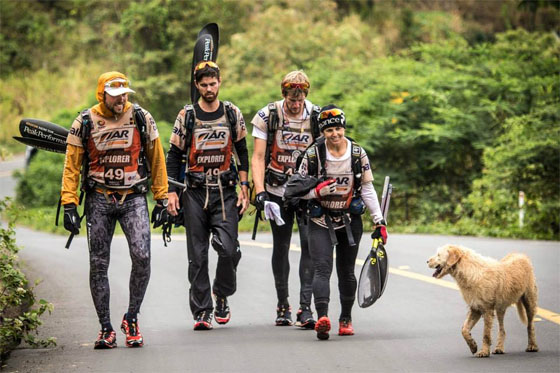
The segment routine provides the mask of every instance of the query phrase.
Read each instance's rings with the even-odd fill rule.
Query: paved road
[[[38,350],[25,348],[15,349],[5,368],[6,372],[326,372],[452,372],[558,372],[560,368],[560,297],[559,288],[560,246],[558,242],[530,241],[423,235],[391,235],[387,248],[390,262],[391,272],[385,295],[368,309],[355,308],[353,315],[356,336],[340,337],[334,333],[329,341],[317,341],[314,332],[273,326],[276,302],[270,265],[271,249],[269,234],[260,234],[256,243],[246,233],[241,236],[243,255],[239,268],[238,291],[230,300],[232,319],[230,323],[207,332],[192,331],[193,320],[187,309],[187,259],[184,237],[175,235],[166,249],[158,236],[152,242],[152,276],[139,320],[147,344],[141,349],[123,348],[123,334],[118,334],[119,349],[107,351],[92,350],[98,327],[88,285],[88,257],[85,236],[76,237],[70,250],[64,249],[66,237],[17,228],[17,242],[24,248],[20,253],[30,277],[43,280],[35,292],[55,305],[54,313],[45,317],[40,333],[42,337],[55,336],[58,340],[58,347]],[[525,353],[526,333],[513,308],[506,315],[506,354],[483,359],[473,357],[462,338],[460,329],[466,314],[466,307],[458,291],[448,287],[454,280],[433,282],[425,261],[438,246],[447,243],[455,243],[474,248],[484,255],[500,258],[510,251],[526,252],[533,260],[538,281],[541,312],[536,328],[540,353]],[[110,271],[112,317],[117,326],[127,305],[130,264],[125,237],[117,236],[113,241]],[[291,256],[290,288],[292,305],[297,308],[297,263],[299,254],[295,241]],[[333,273],[331,315],[335,320],[339,311],[336,277]],[[364,237],[358,258],[365,259],[371,239]],[[482,324],[474,328],[473,335],[480,345]],[[215,267],[215,254],[211,252],[211,272]]]
[[[318,341],[313,331],[304,331],[291,327],[273,327],[275,300],[270,264],[270,236],[262,233],[257,244],[242,234],[243,257],[239,269],[239,290],[230,300],[233,321],[208,332],[192,331],[192,320],[187,311],[187,260],[184,238],[176,237],[166,249],[158,239],[153,239],[153,273],[139,321],[147,343],[143,349],[120,348],[110,351],[96,351],[92,349],[98,326],[88,287],[87,245],[84,237],[78,237],[70,250],[63,249],[66,237],[34,232],[21,228],[17,231],[18,243],[26,248],[20,252],[30,274],[44,280],[37,290],[38,295],[54,303],[55,311],[46,318],[40,335],[58,337],[58,347],[44,350],[20,349],[14,351],[5,370],[9,372],[102,372],[188,372],[339,371],[421,371],[426,372],[461,371],[470,372],[489,371],[504,372],[537,371],[556,372],[560,367],[560,324],[541,318],[536,327],[540,353],[525,353],[526,333],[513,308],[506,314],[506,355],[482,359],[472,357],[459,332],[466,313],[466,307],[458,291],[424,281],[431,278],[425,261],[439,244],[454,242],[475,248],[485,255],[500,257],[510,250],[526,251],[534,260],[540,293],[540,307],[549,311],[560,311],[558,268],[560,253],[558,243],[414,235],[392,235],[388,250],[392,272],[385,295],[369,309],[354,309],[355,337],[339,337],[334,335],[326,342]],[[128,293],[127,285],[130,262],[124,237],[114,237],[110,272],[112,317],[116,325],[126,309]],[[297,272],[291,271],[291,302],[297,304]],[[339,312],[334,274],[331,316]],[[369,240],[364,239],[359,258],[366,256]],[[297,266],[298,250],[290,253],[292,268]],[[474,337],[480,341],[482,324],[474,329]],[[118,339],[122,346],[123,338],[119,332]]]

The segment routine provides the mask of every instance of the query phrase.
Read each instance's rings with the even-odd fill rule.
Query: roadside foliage
[[[128,74],[137,93],[131,97],[153,113],[162,133],[168,134],[177,113],[188,99],[192,47],[199,28],[207,22],[217,22],[222,30],[218,60],[223,78],[221,97],[240,106],[248,123],[259,108],[279,97],[279,81],[288,70],[304,69],[311,78],[310,100],[322,106],[333,102],[344,109],[350,126],[347,133],[368,150],[379,194],[385,174],[391,176],[394,187],[390,218],[391,231],[482,235],[560,240],[559,105],[559,37],[552,32],[560,25],[557,2],[539,2],[534,6],[524,1],[504,0],[483,3],[461,0],[454,2],[435,2],[303,1],[182,1],[148,0],[106,3],[101,1],[25,2],[3,1],[1,15],[8,42],[0,57],[10,67],[1,71],[2,82],[9,82],[2,94],[0,146],[11,152],[21,149],[6,139],[17,133],[18,119],[35,114],[67,127],[80,110],[95,103],[95,80],[104,70],[119,70]],[[62,169],[62,157],[39,152],[26,172],[21,174],[17,200],[32,211],[28,222],[52,227]],[[518,192],[525,193],[523,226],[519,219]],[[248,228],[252,217],[246,217],[241,227]]]

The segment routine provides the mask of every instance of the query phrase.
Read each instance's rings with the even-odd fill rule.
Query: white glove
[[[264,204],[264,211],[265,219],[267,220],[271,219],[275,221],[277,225],[281,226],[285,224],[285,223],[281,217],[280,207],[277,203],[269,201],[265,201]]]

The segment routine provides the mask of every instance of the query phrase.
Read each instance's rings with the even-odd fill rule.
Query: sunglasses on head
[[[197,71],[202,69],[208,66],[209,67],[214,68],[219,70],[219,67],[215,62],[211,61],[201,61],[203,62],[199,62],[195,67],[194,71]]]
[[[342,110],[338,109],[332,109],[328,110],[321,112],[319,116],[321,120],[326,119],[330,117],[338,116],[343,115],[343,114]]]
[[[287,82],[283,84],[283,88],[286,89],[298,89],[305,90],[309,89],[310,86],[309,83],[304,82],[302,83],[297,83]]]
[[[122,87],[127,88],[129,87],[129,82],[126,80],[112,80],[114,81],[107,82],[105,85],[105,87],[118,88]]]

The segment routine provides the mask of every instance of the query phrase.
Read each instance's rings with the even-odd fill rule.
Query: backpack
[[[179,177],[179,181],[184,180],[186,169],[186,165],[189,158],[195,122],[195,113],[193,104],[188,104],[184,106],[185,112],[184,127],[185,125],[185,152],[183,155],[183,162],[185,166],[185,170],[181,169]],[[237,117],[231,102],[227,101],[223,101],[227,121],[229,125],[232,142],[234,143],[237,138]]]
[[[326,155],[326,147],[325,138],[321,137],[311,144],[298,158],[296,162],[296,169],[298,169],[306,153],[308,157],[308,175],[315,176],[320,179],[326,179],[326,170],[324,166]],[[351,142],[351,158],[352,172],[354,176],[354,197],[359,196],[361,191],[362,168],[360,155],[361,153],[361,147],[352,139],[347,137]]]
[[[267,142],[265,156],[265,169],[267,168],[270,162],[271,156],[272,146],[278,127],[279,117],[278,112],[276,106],[274,102],[268,104],[269,116],[267,127]],[[320,111],[320,108],[317,104],[312,106],[310,121],[311,121],[311,132],[313,139],[318,139],[321,135],[318,123],[318,119]]]

